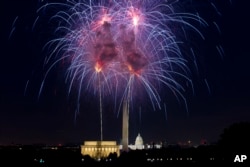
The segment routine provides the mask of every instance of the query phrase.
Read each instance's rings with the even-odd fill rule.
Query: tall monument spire
[[[124,99],[123,104],[123,113],[122,117],[123,115],[122,122],[122,145],[123,147],[122,146],[123,151],[128,151],[128,143],[129,127],[129,109],[128,100],[126,99]]]

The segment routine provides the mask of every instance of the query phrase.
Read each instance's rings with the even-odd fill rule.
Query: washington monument
[[[122,120],[122,150],[124,151],[128,151],[128,143],[129,127],[129,107],[128,103],[129,104],[127,99],[126,98],[123,102],[123,113],[122,117],[123,115]]]

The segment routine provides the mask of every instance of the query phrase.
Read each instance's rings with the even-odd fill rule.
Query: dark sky
[[[79,114],[75,118],[75,97],[67,97],[67,86],[63,79],[63,72],[58,69],[52,71],[42,95],[38,99],[39,87],[42,81],[44,53],[42,46],[51,38],[50,33],[56,27],[46,27],[46,14],[36,29],[32,29],[34,21],[37,17],[36,10],[41,5],[40,1],[5,0],[1,4],[1,35],[0,106],[0,145],[15,143],[24,144],[43,143],[48,144],[71,143],[69,142],[80,143],[86,140],[96,140],[100,139],[98,101],[94,96],[86,95],[80,107]],[[198,55],[200,77],[194,77],[195,94],[185,93],[189,111],[184,110],[183,104],[178,104],[174,99],[167,102],[167,119],[165,111],[155,111],[145,109],[141,112],[133,111],[130,117],[130,143],[134,142],[136,136],[140,132],[145,142],[165,140],[169,142],[177,142],[190,140],[198,144],[203,138],[211,142],[216,142],[224,129],[233,123],[244,121],[250,121],[250,68],[249,64],[250,60],[249,40],[250,36],[250,25],[249,2],[242,0],[223,0],[220,4],[216,4],[219,14],[213,10],[214,14],[207,10],[199,11],[205,19],[212,23],[214,19],[220,28],[221,32],[217,37],[215,30],[215,26],[211,25],[203,34],[209,38],[200,45],[193,40],[202,56]],[[104,108],[103,119],[104,140],[115,140],[120,143],[121,137],[121,115],[117,115],[111,104],[105,104]],[[224,50],[224,54],[222,57],[210,48],[215,48],[216,43],[220,43]],[[210,3],[193,0],[193,5],[198,9]],[[206,80],[209,84],[210,92],[206,85]]]

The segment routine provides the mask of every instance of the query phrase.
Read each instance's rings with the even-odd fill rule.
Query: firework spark
[[[49,64],[40,91],[42,92],[44,83],[51,69],[61,61],[65,61],[69,64],[66,68],[66,80],[69,84],[68,95],[72,92],[73,86],[77,84],[79,104],[84,91],[95,94],[99,94],[100,97],[112,97],[116,103],[120,104],[117,110],[119,112],[123,99],[127,99],[130,104],[141,99],[149,99],[154,110],[164,108],[161,95],[163,88],[167,87],[177,99],[183,101],[187,109],[185,96],[183,94],[186,88],[183,84],[183,80],[193,89],[188,62],[179,45],[184,41],[180,40],[188,34],[187,29],[193,31],[203,39],[205,38],[202,33],[196,25],[202,28],[208,26],[207,22],[202,19],[198,14],[176,12],[174,6],[180,2],[139,0],[131,1],[124,0],[118,1],[102,0],[104,1],[78,1],[70,0],[65,3],[50,3],[43,6],[37,12],[42,13],[56,6],[59,11],[54,14],[50,21],[58,23],[55,32],[59,37],[49,41],[46,45],[51,51],[44,64]],[[193,62],[196,62],[195,56]]]

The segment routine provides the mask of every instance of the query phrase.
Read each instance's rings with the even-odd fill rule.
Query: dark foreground
[[[226,149],[220,147],[216,145],[207,145],[205,146],[200,146],[196,148],[192,147],[187,148],[183,148],[176,146],[168,147],[160,149],[138,150],[131,151],[127,152],[122,152],[120,156],[117,156],[115,153],[104,159],[96,160],[93,159],[88,156],[82,156],[80,151],[80,147],[52,147],[30,146],[4,146],[0,147],[0,166],[22,166],[45,167],[54,167],[58,166],[73,167],[96,166],[120,166],[129,165],[133,166],[137,164],[140,166],[181,166],[202,167],[207,166],[211,167],[212,165],[221,166],[249,166],[249,160],[247,159],[242,162],[236,161],[234,163],[236,155],[245,155],[250,158],[247,148],[242,150],[237,150],[230,148]]]

